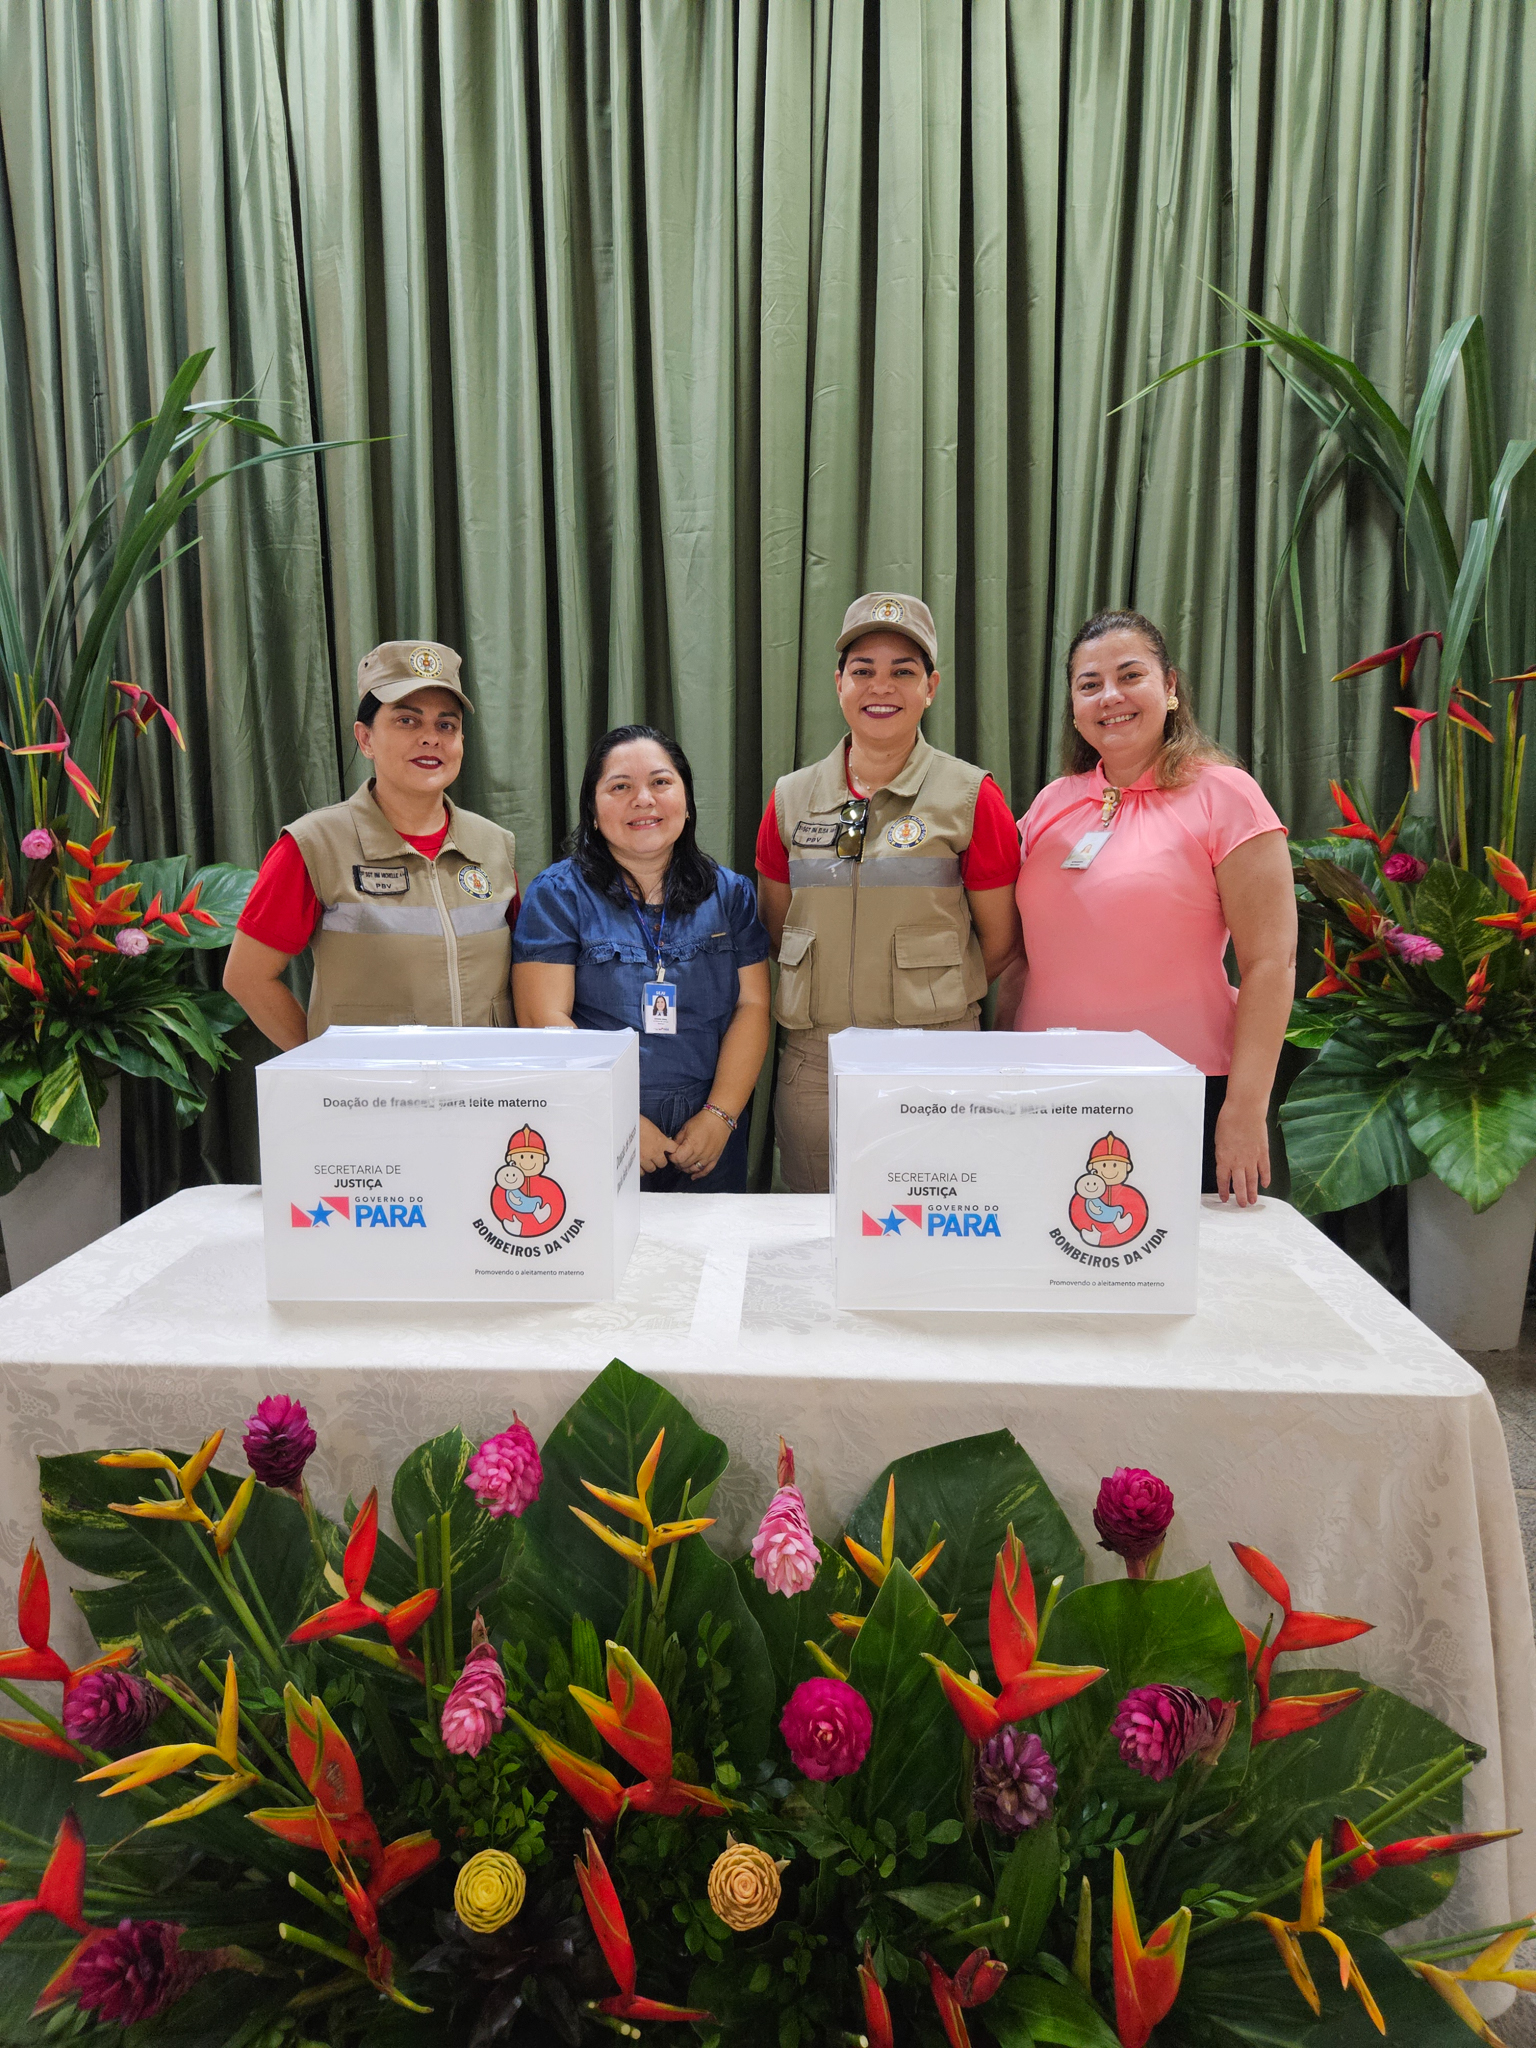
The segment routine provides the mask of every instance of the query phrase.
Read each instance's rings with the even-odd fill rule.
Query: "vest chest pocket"
[[[789,1029],[808,1029],[812,1022],[812,982],[815,934],[812,928],[786,925],[782,934],[778,958],[779,968],[776,1014],[780,1024]]]
[[[935,930],[907,925],[894,931],[893,1016],[897,1026],[924,1026],[953,1021],[964,1014],[968,1007],[963,975],[963,943],[960,934],[952,929]]]

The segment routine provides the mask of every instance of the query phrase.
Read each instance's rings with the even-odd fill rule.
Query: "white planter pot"
[[[98,1148],[63,1145],[13,1191],[0,1197],[0,1228],[11,1286],[18,1286],[119,1226],[121,1219],[121,1118],[120,1085],[114,1078],[99,1116],[101,1142]]]
[[[1518,1344],[1536,1224],[1536,1164],[1530,1164],[1491,1208],[1479,1214],[1432,1174],[1411,1183],[1407,1190],[1410,1264],[1410,1305],[1415,1314],[1454,1348],[1471,1351],[1507,1350]]]

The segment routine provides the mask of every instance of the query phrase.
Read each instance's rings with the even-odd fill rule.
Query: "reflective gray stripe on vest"
[[[809,860],[792,858],[789,864],[791,890],[812,887],[851,887],[855,870],[859,873],[859,887],[898,887],[935,889],[960,887],[962,877],[957,857],[904,855],[868,858],[861,863],[846,859]]]
[[[442,920],[434,906],[401,906],[380,902],[357,902],[326,907],[320,928],[327,933],[353,935],[380,935],[443,938]],[[463,936],[492,931],[506,922],[506,900],[455,906],[450,913],[455,934]]]

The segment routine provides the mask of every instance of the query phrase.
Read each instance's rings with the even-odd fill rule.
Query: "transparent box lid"
[[[847,1029],[831,1036],[829,1044],[830,1071],[839,1074],[932,1074],[958,1077],[1018,1073],[1065,1077],[1090,1072],[1154,1076],[1196,1074],[1195,1068],[1142,1032],[1119,1033],[1063,1029],[1034,1033]]]
[[[634,1030],[606,1031],[469,1027],[402,1026],[394,1027],[333,1025],[318,1037],[259,1066],[258,1074],[302,1070],[438,1067],[453,1070],[510,1072],[599,1071],[615,1067],[638,1037]]]

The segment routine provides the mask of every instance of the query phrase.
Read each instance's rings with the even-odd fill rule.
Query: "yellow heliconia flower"
[[[878,1557],[845,1534],[844,1543],[852,1559],[866,1578],[878,1588],[883,1584],[895,1560],[894,1547],[896,1500],[896,1485],[894,1471],[890,1477],[881,1530],[881,1551]],[[918,1582],[924,1577],[944,1546],[942,1538],[915,1564],[909,1568],[910,1576]]]
[[[227,1776],[204,1772],[197,1774],[210,1782],[210,1790],[151,1820],[147,1826],[159,1826],[203,1814],[259,1782],[259,1774],[245,1767],[238,1750],[239,1704],[235,1659],[231,1653],[227,1661],[223,1699],[217,1723],[215,1744],[189,1743],[156,1746],[113,1761],[81,1777],[82,1783],[114,1778],[120,1781],[105,1787],[102,1797],[137,1789],[171,1775],[203,1757],[211,1757],[230,1766]]]
[[[1354,1989],[1377,2031],[1386,2035],[1385,2021],[1344,1940],[1323,1924],[1325,1911],[1322,1871],[1323,1847],[1321,1838],[1315,1840],[1309,1853],[1302,1880],[1298,1918],[1289,1922],[1259,1911],[1246,1916],[1264,1925],[1270,1932],[1286,1968],[1315,2015],[1321,2015],[1320,1998],[1304,1957],[1299,1938],[1302,1934],[1317,1934],[1331,1946],[1339,1960],[1341,1986]]]
[[[225,1434],[222,1429],[211,1435],[194,1455],[179,1467],[167,1454],[149,1449],[102,1455],[96,1462],[102,1466],[125,1469],[156,1469],[170,1472],[177,1480],[182,1498],[175,1501],[153,1500],[131,1504],[111,1503],[113,1511],[140,1518],[193,1523],[216,1537],[234,1515],[235,1519],[219,1555],[226,1551],[245,1509],[238,1497],[217,1527],[194,1498],[195,1490],[207,1472]],[[250,1493],[242,1488],[247,1505]],[[254,1491],[254,1480],[247,1483]]]
[[[1491,2048],[1505,2047],[1462,1987],[1463,1983],[1505,1983],[1521,1991],[1536,1992],[1536,1970],[1505,1968],[1520,1945],[1532,1937],[1536,1916],[1528,1916],[1520,1925],[1496,1937],[1470,1964],[1453,1972],[1430,1962],[1409,1958],[1409,1966],[1429,1982],[1471,2030]]]
[[[626,1496],[583,1479],[582,1485],[601,1503],[643,1527],[643,1544],[619,1535],[589,1514],[573,1506],[570,1511],[604,1543],[656,1585],[654,1558],[656,1551],[713,1525],[714,1517],[703,1517],[658,1525],[653,1521],[648,1504],[649,1491],[655,1477],[666,1431],[660,1430],[637,1473],[635,1495]]]

